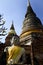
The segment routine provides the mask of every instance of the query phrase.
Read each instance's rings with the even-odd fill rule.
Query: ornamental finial
[[[30,0],[28,0],[28,6],[30,6]]]

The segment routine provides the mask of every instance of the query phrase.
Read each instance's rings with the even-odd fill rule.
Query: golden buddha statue
[[[21,64],[22,63],[23,64],[25,60],[25,52],[24,48],[20,47],[21,46],[16,45],[17,40],[14,36],[11,40],[11,46],[5,48],[4,51],[5,53],[6,51],[7,56],[6,61],[7,59],[7,65],[10,64],[8,65],[15,64]],[[21,59],[22,56],[22,61]]]

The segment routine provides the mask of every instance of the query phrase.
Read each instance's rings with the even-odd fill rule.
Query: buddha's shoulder
[[[25,51],[25,49],[24,48],[19,46],[15,46],[15,48],[20,49],[23,51]]]

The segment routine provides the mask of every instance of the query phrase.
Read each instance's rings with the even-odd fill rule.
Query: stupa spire
[[[12,20],[12,24],[10,28],[9,34],[16,34],[15,30],[13,21]]]
[[[10,29],[13,29],[14,31],[14,27],[13,22],[12,20],[12,24]]]
[[[33,10],[30,3],[30,0],[28,0],[27,11],[25,17],[27,17],[28,15],[28,17],[32,16],[36,16],[36,15]]]

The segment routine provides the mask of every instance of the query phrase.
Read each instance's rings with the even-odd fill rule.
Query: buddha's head
[[[18,38],[15,34],[15,37],[14,35],[10,41],[12,46],[13,45],[19,45],[19,36]]]

